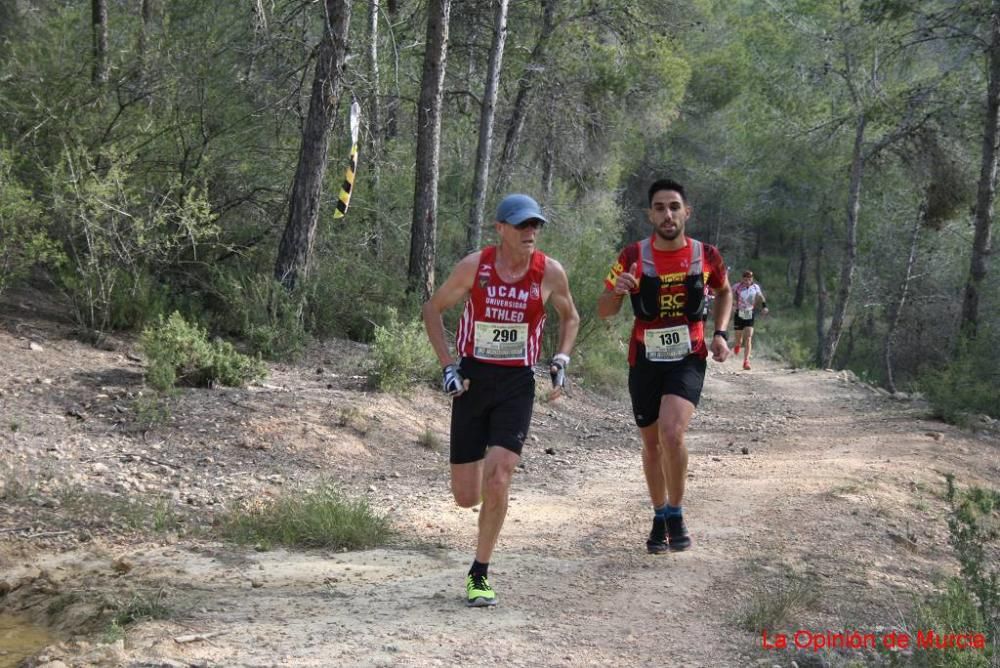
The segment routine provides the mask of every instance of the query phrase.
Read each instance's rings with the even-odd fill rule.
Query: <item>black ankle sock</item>
[[[471,567],[470,566],[469,575],[480,575],[484,577],[488,577],[488,571],[489,563],[482,563],[474,560]]]

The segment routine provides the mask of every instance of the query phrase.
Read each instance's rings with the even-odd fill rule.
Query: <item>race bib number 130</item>
[[[688,325],[681,325],[673,327],[654,329],[649,329],[644,332],[644,341],[647,359],[655,362],[678,361],[687,356],[692,351]]]
[[[474,353],[475,358],[493,360],[518,360],[525,359],[528,334],[528,323],[513,324],[509,323],[489,323],[476,321],[475,326]]]

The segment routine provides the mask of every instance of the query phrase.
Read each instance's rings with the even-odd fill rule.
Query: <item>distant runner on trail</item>
[[[761,313],[766,316],[769,312],[763,292],[759,285],[754,282],[753,271],[747,270],[743,273],[741,281],[733,286],[734,299],[733,304],[734,334],[735,344],[732,352],[738,356],[742,347],[744,351],[743,370],[751,370],[750,360],[754,328],[755,312],[758,306],[762,306]]]
[[[443,390],[453,397],[450,443],[451,483],[456,504],[472,508],[481,502],[476,555],[466,579],[467,606],[494,606],[498,600],[488,581],[489,563],[507,512],[509,488],[530,424],[535,393],[533,366],[540,357],[546,304],[550,299],[559,318],[558,348],[549,365],[552,387],[548,399],[557,398],[564,389],[571,351],[579,328],[579,317],[571,296],[567,276],[561,264],[536,249],[536,239],[546,220],[537,202],[525,194],[511,194],[498,205],[494,224],[500,243],[472,253],[458,262],[450,276],[423,306],[423,318],[428,337],[443,367]],[[457,363],[446,342],[442,313],[465,299],[465,307],[457,329]]]
[[[658,180],[649,187],[647,216],[654,229],[652,236],[624,248],[605,280],[605,290],[598,301],[598,315],[605,320],[617,314],[629,294],[635,318],[629,344],[629,389],[635,421],[643,440],[643,467],[654,512],[653,525],[646,544],[648,553],[687,549],[692,543],[681,512],[689,459],[683,437],[701,396],[709,349],[717,362],[724,362],[730,353],[726,335],[732,298],[725,265],[717,248],[685,236],[685,225],[692,212],[682,185],[672,180]],[[705,339],[705,284],[715,292],[713,315],[715,330],[708,344]]]

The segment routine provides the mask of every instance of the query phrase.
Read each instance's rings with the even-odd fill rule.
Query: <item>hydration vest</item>
[[[662,283],[655,266],[651,239],[647,237],[639,243],[642,271],[639,282],[639,291],[631,295],[632,308],[636,318],[645,321],[657,320],[660,316],[660,292]],[[688,271],[684,281],[686,296],[684,314],[689,322],[704,321],[707,315],[703,268],[703,244],[698,240],[690,239],[691,256]]]

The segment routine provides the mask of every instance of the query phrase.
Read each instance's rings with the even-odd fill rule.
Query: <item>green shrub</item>
[[[577,342],[569,371],[570,382],[577,381],[583,386],[601,392],[612,394],[620,394],[628,385],[628,347],[631,328],[631,318],[623,318],[610,323],[601,323],[594,318],[582,327]]]
[[[995,339],[991,332],[984,330],[974,342],[963,342],[953,360],[936,369],[925,372],[917,383],[940,418],[952,423],[964,423],[970,415],[985,414],[1000,419],[1000,404],[997,388],[1000,383],[1000,360],[990,348]]]
[[[371,359],[370,379],[372,386],[384,392],[405,393],[419,383],[431,383],[438,380],[440,373],[440,364],[431,346],[421,321],[400,322],[395,309],[389,308],[386,325],[375,326],[374,340],[370,351]]]
[[[289,491],[274,499],[254,495],[241,506],[222,517],[219,525],[224,537],[241,544],[256,543],[266,547],[276,544],[292,547],[325,547],[339,549],[363,549],[382,544],[391,532],[387,517],[373,511],[364,499],[349,500],[330,483],[323,482],[315,489]]]
[[[136,592],[132,594],[131,598],[126,602],[119,603],[116,607],[111,623],[115,626],[122,628],[139,621],[150,619],[169,619],[174,612],[165,603],[166,596],[164,590],[160,588],[157,592],[150,594]]]
[[[222,319],[225,328],[241,337],[253,351],[268,359],[294,359],[300,355],[308,340],[303,314],[304,297],[302,291],[290,292],[268,273],[224,277],[220,277],[216,284],[221,291],[226,313]]]
[[[165,321],[161,318],[156,326],[143,331],[140,342],[149,359],[147,381],[152,387],[164,391],[177,385],[208,386],[219,384],[229,386],[240,386],[250,381],[266,376],[266,367],[259,359],[240,354],[231,344],[217,339],[209,342],[205,331],[196,325],[187,323],[177,311]]]
[[[798,576],[789,576],[781,581],[756,586],[741,609],[737,620],[740,627],[749,632],[758,633],[764,630],[780,629],[794,621],[796,616],[800,615],[816,603],[819,598],[815,582]]]
[[[973,633],[983,629],[985,625],[974,598],[965,586],[961,578],[950,578],[943,592],[932,596],[925,602],[916,607],[913,628],[908,631],[912,641],[915,645],[918,630],[923,632],[932,631],[937,635]],[[988,668],[993,650],[925,649],[915,648],[911,665],[939,668]]]
[[[815,314],[790,311],[786,314],[761,316],[756,319],[753,341],[754,350],[759,354],[764,354],[781,360],[794,368],[803,368],[815,365],[816,335]]]
[[[11,284],[24,277],[35,264],[46,262],[57,264],[65,259],[55,242],[46,235],[41,220],[41,208],[32,200],[30,191],[21,184],[13,173],[10,154],[0,149],[0,295]]]
[[[418,297],[406,292],[406,261],[398,261],[408,253],[409,236],[402,239],[389,238],[381,240],[382,256],[376,255],[370,229],[357,228],[354,224],[338,229],[332,234],[325,230],[320,232],[314,262],[303,287],[305,302],[304,320],[307,331],[320,338],[335,336],[363,342],[372,342],[375,324],[386,324],[390,307],[401,314],[418,313]],[[352,215],[361,215],[362,210],[353,208],[359,203],[352,201]]]
[[[137,158],[108,145],[98,157],[84,147],[67,148],[63,153],[60,164],[48,174],[51,202],[48,213],[58,226],[68,259],[57,278],[73,306],[74,318],[85,328],[102,332],[119,328],[140,328],[164,307],[167,291],[153,278],[177,269],[179,262],[198,263],[206,253],[206,247],[215,242],[219,229],[206,192],[174,180],[158,192],[152,192],[135,181],[130,169]]]
[[[987,668],[998,655],[997,648],[1000,641],[1000,570],[996,568],[1000,534],[1000,492],[973,487],[962,493],[956,492],[953,476],[949,475],[947,495],[951,510],[948,520],[950,541],[960,564],[960,575],[948,579],[944,591],[934,595],[916,606],[912,637],[916,637],[916,630],[933,631],[936,635],[982,633],[988,642],[985,650],[940,649],[917,649],[913,656],[913,665],[949,668]]]

